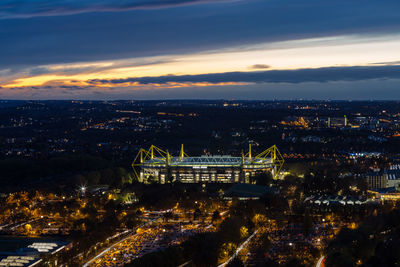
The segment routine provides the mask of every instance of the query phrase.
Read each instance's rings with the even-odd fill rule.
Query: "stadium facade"
[[[251,145],[249,145],[249,151],[245,155],[244,153],[239,157],[228,155],[200,156],[194,157],[189,157],[184,151],[182,145],[179,157],[173,157],[169,152],[152,145],[148,150],[140,149],[132,165],[135,173],[140,182],[149,183],[155,182],[162,183],[174,182],[191,183],[208,183],[212,182],[229,183],[251,183],[251,177],[258,172],[271,172],[275,179],[283,165],[284,159],[275,145],[254,157],[252,156]]]

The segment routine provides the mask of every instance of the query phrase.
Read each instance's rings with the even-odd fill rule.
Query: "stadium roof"
[[[228,155],[216,155],[214,156],[187,157],[179,158],[181,157],[174,157],[170,158],[169,166],[196,166],[194,165],[203,166],[240,166],[242,163],[242,157],[236,157]],[[255,159],[251,161],[247,158],[244,159],[244,164],[259,164],[266,165],[271,164],[271,160],[262,158],[258,159]],[[142,164],[166,164],[166,158],[154,158],[147,160]]]

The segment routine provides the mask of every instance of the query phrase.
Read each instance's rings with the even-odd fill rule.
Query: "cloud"
[[[400,28],[400,1],[394,0],[380,1],[378,5],[375,0],[358,1],[354,0],[321,1],[317,0],[300,1],[296,0],[274,1],[259,0],[219,2],[211,5],[208,1],[165,1],[143,0],[139,2],[131,0],[136,3],[200,3],[195,6],[191,5],[171,6],[167,8],[133,10],[125,12],[97,12],[83,13],[67,16],[50,16],[21,19],[0,19],[0,69],[18,65],[39,65],[93,61],[112,60],[160,55],[183,54],[265,43],[321,37],[358,34],[371,35],[385,35],[398,33]],[[34,13],[40,13],[41,8],[55,13],[70,12],[72,5],[79,9],[84,9],[88,6],[102,8],[106,5],[117,6],[122,1],[92,1],[64,0],[60,1],[48,0],[1,0],[0,12],[5,16]]]
[[[215,2],[223,2],[228,0],[117,0],[104,0],[100,1],[90,0],[39,0],[2,0],[0,3],[0,19],[15,18],[25,18],[46,16],[69,15],[90,12],[113,12],[131,10],[143,9],[160,8],[192,4]]]
[[[270,65],[262,64],[255,64],[251,66],[248,67],[251,69],[268,69],[272,67]]]
[[[329,82],[324,84],[311,82],[297,84],[281,83],[277,84],[261,83],[250,84],[245,86],[224,86],[192,87],[164,88],[161,90],[149,90],[145,88],[116,87],[111,90],[106,90],[103,88],[89,87],[85,90],[66,90],[55,88],[17,88],[14,90],[0,90],[0,96],[4,99],[59,99],[102,100],[109,99],[118,100],[125,99],[130,100],[134,99],[136,100],[140,99],[147,100],[152,99],[156,100],[165,99],[239,99],[258,100],[287,99],[299,99],[344,100],[348,99],[357,100],[400,100],[400,80],[375,80]]]
[[[370,63],[373,65],[400,65],[400,61],[392,61],[388,62],[380,62]]]
[[[88,81],[89,84],[96,85],[102,84],[113,85],[117,85],[133,83],[144,84],[157,84],[180,83],[208,83],[212,84],[231,83],[290,83],[294,84],[298,83],[313,82],[350,81],[356,81],[374,79],[400,79],[400,66],[395,65],[391,66],[363,66],[341,67],[330,67],[310,69],[282,70],[259,71],[253,72],[231,72],[210,74],[190,75],[184,75],[176,76],[172,75],[153,77],[136,77],[121,79],[95,79]]]

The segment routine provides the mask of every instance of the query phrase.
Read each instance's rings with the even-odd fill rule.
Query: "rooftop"
[[[169,166],[192,166],[196,165],[203,166],[240,166],[242,163],[242,157],[237,157],[226,155],[215,155],[213,156],[187,157],[179,158],[181,157],[174,157],[170,158]],[[257,164],[268,165],[272,163],[271,159],[257,158],[251,160],[248,158],[244,158],[244,165]],[[163,158],[154,158],[145,161],[144,164],[165,164],[167,159]]]
[[[16,266],[29,267],[34,266],[38,264],[42,261],[41,259],[37,257],[27,256],[9,256],[0,260],[0,266]]]

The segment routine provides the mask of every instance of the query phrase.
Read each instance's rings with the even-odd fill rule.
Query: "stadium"
[[[249,145],[249,150],[245,155],[244,153],[239,157],[228,155],[216,155],[210,156],[206,155],[200,156],[190,157],[185,153],[182,144],[179,157],[175,157],[163,150],[153,145],[152,144],[148,150],[140,149],[132,164],[133,169],[138,180],[144,183],[166,183],[171,182],[194,183],[251,183],[253,176],[259,172],[270,172],[275,179],[284,164],[284,160],[276,145],[272,146],[256,156],[252,157],[251,145]]]

